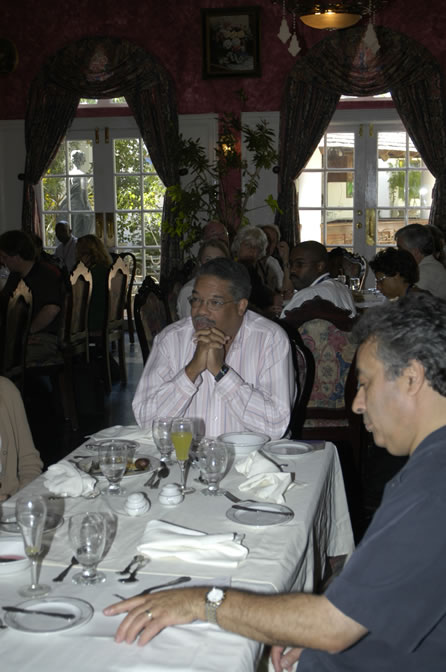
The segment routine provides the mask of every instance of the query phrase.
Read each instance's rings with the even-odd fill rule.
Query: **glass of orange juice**
[[[174,447],[178,463],[179,463],[181,472],[181,487],[183,494],[188,494],[196,490],[193,488],[186,488],[186,463],[187,463],[194,433],[194,422],[192,418],[173,418],[170,433],[172,443]]]

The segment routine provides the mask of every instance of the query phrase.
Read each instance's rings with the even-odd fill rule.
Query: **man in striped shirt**
[[[133,403],[133,408],[137,422],[143,428],[151,428],[153,418],[160,416],[200,417],[205,420],[207,437],[231,431],[260,431],[275,439],[280,438],[286,431],[295,394],[295,377],[288,337],[277,324],[247,309],[251,287],[248,273],[243,266],[229,259],[217,258],[203,265],[199,270],[191,297],[191,316],[170,325],[155,337],[152,350],[138,386]]]

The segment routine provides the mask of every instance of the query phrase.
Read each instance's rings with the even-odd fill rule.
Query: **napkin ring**
[[[146,610],[146,613],[149,620],[150,622],[153,618],[153,615],[151,611],[150,610]]]

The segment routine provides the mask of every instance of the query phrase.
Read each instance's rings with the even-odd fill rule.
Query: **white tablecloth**
[[[94,606],[95,614],[90,623],[68,634],[36,635],[0,629],[0,646],[3,669],[25,672],[43,669],[47,672],[96,672],[99,668],[110,672],[172,670],[204,670],[248,672],[254,669],[262,650],[259,644],[203,623],[167,629],[145,648],[116,644],[111,640],[121,617],[107,618],[101,614],[103,607],[115,601],[114,592],[129,596],[145,588],[181,575],[189,575],[198,583],[229,583],[233,586],[261,592],[300,590],[311,592],[319,574],[314,568],[323,568],[326,556],[349,554],[354,546],[339,461],[335,447],[327,443],[325,448],[293,458],[286,457],[290,471],[295,471],[297,480],[307,482],[308,486],[289,490],[285,500],[295,513],[294,519],[283,525],[256,528],[236,524],[224,516],[231,503],[224,497],[204,498],[198,491],[203,487],[196,482],[197,491],[176,508],[162,507],[157,500],[156,491],[146,490],[152,503],[150,517],[132,518],[117,515],[117,535],[99,568],[107,572],[106,583],[87,588],[74,585],[68,576],[62,584],[52,584],[52,595],[78,597],[86,600]],[[249,556],[230,576],[222,569],[164,560],[151,561],[139,574],[139,583],[127,585],[118,583],[115,570],[124,568],[133,555],[149,518],[157,518],[207,532],[237,532],[245,534],[244,544],[249,548]],[[72,553],[68,542],[66,518],[75,512],[86,510],[111,512],[102,496],[94,500],[78,499],[55,500],[50,502],[51,507],[63,513],[66,523],[54,532],[44,536],[49,548],[41,569],[41,580],[50,582],[59,569],[69,563]],[[28,572],[0,577],[2,604],[17,604],[22,600],[16,589],[28,581]],[[232,469],[221,485],[239,496],[238,485],[244,479]],[[126,489],[141,490],[145,475],[125,479]],[[47,494],[41,477],[28,486],[27,490]],[[139,451],[144,454],[157,453],[147,441]],[[179,481],[179,473],[175,464],[168,480]],[[191,469],[189,476],[191,483],[198,472]],[[14,505],[11,499],[3,510]]]

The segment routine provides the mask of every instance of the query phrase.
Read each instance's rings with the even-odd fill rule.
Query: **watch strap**
[[[230,367],[226,364],[223,364],[220,370],[216,375],[215,377],[215,381],[218,382],[224,377],[229,370]]]
[[[214,600],[209,599],[209,595],[213,589],[206,595],[205,608],[205,613],[207,622],[218,625],[217,616],[217,608],[221,605],[225,598],[226,594],[225,590],[221,590],[222,595],[220,599]]]

